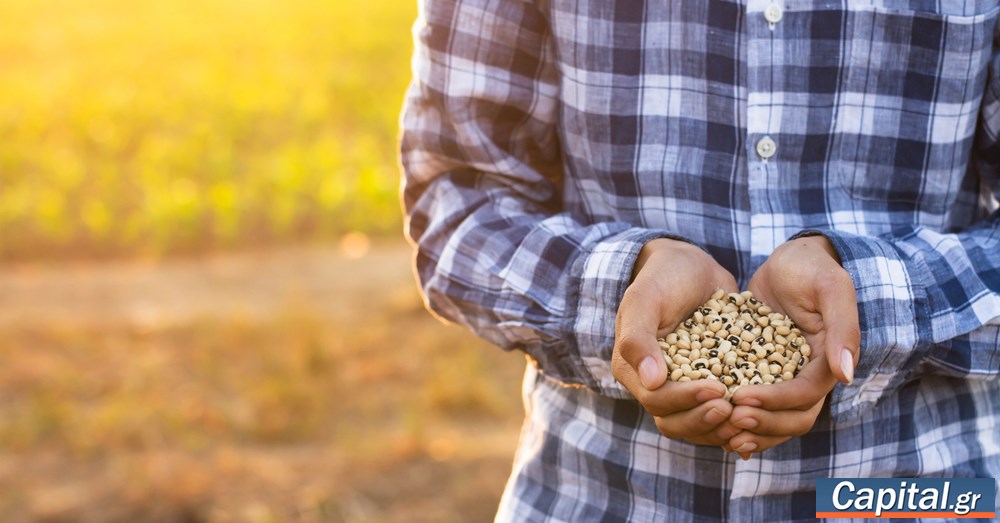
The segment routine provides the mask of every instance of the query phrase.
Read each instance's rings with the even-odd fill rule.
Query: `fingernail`
[[[757,444],[752,442],[747,442],[735,449],[736,452],[741,454],[746,453],[750,453],[757,449]]]
[[[852,384],[854,377],[854,357],[850,349],[843,348],[841,352],[841,359],[840,363],[842,371],[847,379],[848,384]]]
[[[751,417],[747,417],[740,420],[733,424],[739,427],[745,429],[753,429],[759,425],[759,422],[755,419]]]
[[[656,362],[650,357],[645,357],[640,363],[638,370],[640,380],[645,388],[651,390],[657,386],[657,378],[659,374],[659,369]]]
[[[743,398],[738,401],[738,404],[743,406],[758,407],[762,407],[762,402],[755,398]]]
[[[702,403],[706,402],[710,400],[720,398],[724,394],[717,390],[711,389],[703,389],[696,393],[695,399],[699,402]]]
[[[741,454],[741,458],[745,461],[749,461],[750,460],[752,456],[752,452],[749,452],[745,454]]]
[[[703,419],[707,423],[715,425],[722,422],[726,417],[724,413],[713,407],[709,412],[706,413]]]

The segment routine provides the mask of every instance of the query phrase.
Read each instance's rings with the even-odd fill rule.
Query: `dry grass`
[[[33,315],[30,322],[6,322],[0,329],[0,469],[0,520],[65,522],[188,521],[489,521],[509,469],[521,414],[518,393],[523,359],[485,345],[461,329],[437,324],[423,309],[413,288],[385,285],[409,277],[405,249],[390,246],[389,253],[331,265],[327,280],[347,293],[344,303],[365,303],[365,311],[328,311],[308,290],[293,301],[248,313],[221,309],[174,321],[165,316],[152,323],[116,316],[100,322]],[[289,273],[311,263],[308,250],[265,264],[253,279],[236,274],[233,288],[281,286],[281,266]],[[29,294],[66,269],[56,265],[0,280],[0,288]],[[77,278],[100,290],[103,280],[129,269],[125,266],[74,269]],[[347,286],[374,258],[387,278]],[[195,274],[180,280],[169,266],[147,270],[193,287],[199,285]],[[84,295],[61,306],[86,308],[91,301]],[[207,264],[201,286],[212,286]]]

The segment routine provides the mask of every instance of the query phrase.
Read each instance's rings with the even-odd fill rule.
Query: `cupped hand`
[[[838,382],[851,383],[859,351],[860,339],[856,292],[849,274],[841,267],[838,255],[828,240],[821,236],[810,236],[792,240],[778,247],[754,275],[748,287],[758,299],[794,320],[811,347],[810,361],[793,380],[767,386],[759,385],[744,387],[735,392],[731,400],[735,406],[731,416],[723,428],[732,432],[743,430],[728,441],[728,446],[746,458],[753,452],[761,452],[807,432],[813,427],[827,395]]]
[[[710,380],[697,380],[689,382],[668,382],[668,368],[656,339],[666,335],[721,288],[727,292],[738,292],[735,278],[702,249],[685,242],[667,239],[656,239],[647,243],[640,252],[633,271],[633,280],[624,295],[616,319],[616,335],[612,361],[612,374],[642,405],[653,417],[660,432],[669,438],[682,439],[694,444],[722,446],[741,431],[724,424],[734,410],[732,404],[724,398],[727,389],[721,382]]]

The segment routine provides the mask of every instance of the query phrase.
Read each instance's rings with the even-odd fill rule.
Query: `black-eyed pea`
[[[726,295],[724,289],[719,288],[712,294],[711,299],[715,301],[720,300]]]
[[[775,343],[779,345],[786,346],[788,345],[788,341],[783,335],[777,334],[775,336]]]
[[[691,349],[694,350],[700,350],[702,347],[702,343],[699,341],[692,341],[691,344]]]
[[[681,382],[687,382],[692,381],[690,377],[686,376],[683,376],[676,381]]]
[[[780,375],[782,370],[782,366],[776,363],[772,363],[768,365],[768,367],[769,373],[773,375]]]
[[[758,315],[766,316],[770,315],[773,311],[769,306],[765,305],[760,305],[757,310]]]
[[[687,375],[691,373],[692,372],[692,368],[689,362],[685,363],[681,363],[680,367],[685,375]]]
[[[711,366],[711,373],[715,376],[721,376],[723,372],[723,367],[721,363],[715,363],[715,364]]]
[[[701,347],[710,349],[715,347],[717,343],[717,339],[713,337],[709,337],[700,341]]]
[[[735,305],[737,308],[745,302],[745,297],[738,293],[730,293],[728,296],[728,300],[731,305]]]
[[[676,352],[676,356],[679,356],[685,358],[690,358],[691,354],[691,353],[690,349],[681,349],[679,348]]]
[[[684,338],[678,339],[677,344],[678,347],[682,349],[688,350],[691,348],[690,339],[686,337]]]
[[[810,357],[811,355],[811,349],[810,345],[806,344],[802,344],[799,350],[799,351],[802,356],[806,357]]]
[[[764,316],[759,316],[756,321],[757,321],[758,325],[765,328],[769,325],[769,321],[768,317]]]
[[[761,375],[765,375],[769,373],[769,368],[768,364],[765,360],[761,360],[757,362],[756,369]]]
[[[780,326],[775,329],[776,334],[779,334],[783,336],[787,336],[791,334],[791,330],[788,326],[784,325]]]
[[[750,353],[745,356],[746,361],[756,364],[756,363],[758,359],[755,353]]]
[[[698,323],[704,323],[705,318],[701,311],[696,311],[693,315],[694,320]]]
[[[763,383],[763,380],[761,376],[755,376],[749,380],[749,384],[752,385],[758,385]]]
[[[790,371],[786,371],[781,374],[781,376],[784,381],[791,381],[794,377],[794,373]]]
[[[727,375],[721,377],[721,381],[728,387],[733,385],[735,382],[732,376]]]
[[[740,338],[744,341],[752,341],[757,337],[755,337],[753,332],[745,330],[740,334]]]
[[[679,368],[677,369],[672,371],[670,377],[671,380],[676,382],[677,381],[682,377],[684,376],[684,372]]]
[[[774,376],[769,374],[763,376],[763,382],[769,384],[773,384],[776,380]]]

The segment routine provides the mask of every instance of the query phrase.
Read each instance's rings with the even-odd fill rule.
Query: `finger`
[[[748,460],[751,454],[759,453],[787,442],[792,437],[784,436],[766,436],[756,435],[749,432],[744,432],[729,442],[734,452],[739,453],[744,460]]]
[[[626,291],[621,303],[616,319],[616,337],[614,354],[619,355],[623,362],[637,373],[639,384],[647,390],[656,390],[667,380],[668,374],[662,351],[656,341],[656,336],[660,319],[658,313],[660,309],[655,296],[637,280]],[[614,370],[616,379],[623,380],[617,375],[628,371],[616,365]],[[629,391],[636,393],[630,386]]]
[[[808,410],[790,410],[773,412],[767,410],[744,406],[739,406],[734,409],[729,421],[733,427],[751,432],[758,435],[769,436],[800,436],[808,432],[814,425],[824,403],[820,401]]]
[[[833,388],[836,383],[836,379],[831,373],[825,361],[825,354],[820,354],[817,358],[805,366],[794,379],[777,384],[743,386],[733,394],[732,399],[734,405],[742,405],[762,408],[773,412],[789,410],[807,410],[811,408],[818,402],[822,401]]]
[[[704,403],[696,408],[664,416],[659,416],[654,418],[657,426],[661,433],[670,439],[683,439],[696,438],[709,444],[719,446],[727,441],[713,436],[712,431],[726,420],[732,414],[732,404],[721,398]]]
[[[819,310],[826,328],[824,349],[831,372],[842,383],[852,383],[860,345],[860,332],[855,288],[848,273],[838,266],[821,280],[818,290],[818,298]]]
[[[729,418],[713,430],[712,434],[717,438],[724,441],[728,441],[744,430],[732,424],[733,419],[731,414]],[[733,451],[730,448],[728,452]]]
[[[708,379],[685,382],[669,382],[654,391],[649,391],[639,387],[637,391],[629,390],[650,414],[661,417],[689,411],[697,408],[711,401],[723,398],[726,392],[726,387],[720,382]],[[727,403],[726,415],[731,411],[731,404]],[[639,378],[635,378],[636,383]]]

